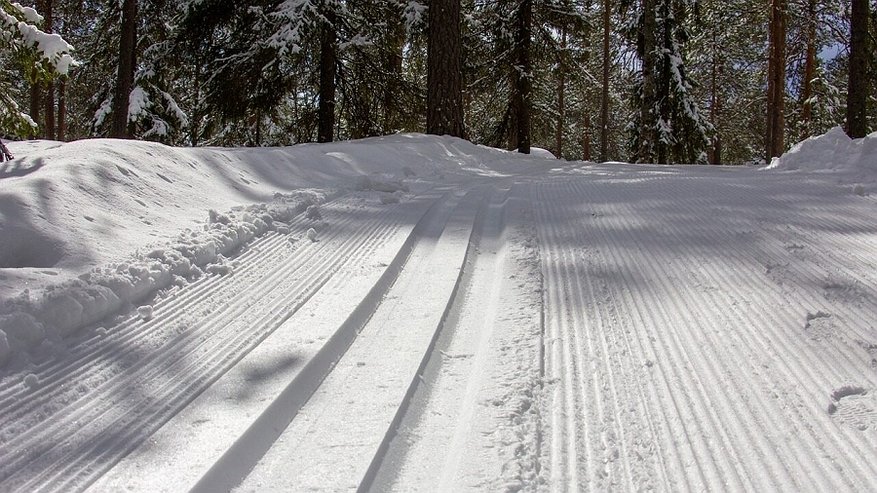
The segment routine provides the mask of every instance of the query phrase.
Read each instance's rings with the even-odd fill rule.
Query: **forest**
[[[97,137],[144,139],[177,146],[275,146],[354,139],[409,131],[455,135],[479,144],[528,152],[531,146],[548,149],[558,157],[591,161],[735,164],[762,162],[780,154],[794,143],[841,125],[851,137],[861,137],[877,127],[877,100],[875,92],[877,9],[871,0],[307,0],[40,0],[23,4],[0,0],[0,137],[67,140]]]

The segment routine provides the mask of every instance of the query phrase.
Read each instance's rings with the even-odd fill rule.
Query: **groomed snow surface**
[[[877,134],[853,142],[838,129],[798,145],[765,168],[577,164],[553,159],[547,151],[527,157],[444,137],[404,135],[353,142],[268,149],[177,149],[150,143],[107,140],[11,143],[16,160],[0,165],[0,491],[517,491],[618,490],[877,491]]]

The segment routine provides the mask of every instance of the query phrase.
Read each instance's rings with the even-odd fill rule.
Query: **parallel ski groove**
[[[748,437],[748,442],[760,444],[761,433],[751,431],[751,423],[745,423],[746,417],[740,415],[739,410],[732,415],[720,416],[713,411],[709,413],[710,421],[714,424],[714,429],[731,450],[739,449],[739,444],[735,443],[725,431],[723,426],[715,426],[717,422],[735,423],[734,427],[738,433]],[[649,263],[649,268],[654,278],[663,285],[665,292],[683,294],[686,290],[665,282],[666,273],[653,268],[653,264]],[[726,470],[721,476],[727,481],[731,476],[737,483],[736,488],[742,488],[741,475],[737,467],[730,469],[726,464],[716,464]],[[712,359],[708,357],[704,374],[708,376],[711,381],[721,381],[719,376],[722,372],[712,363]],[[667,297],[677,313],[683,314],[687,311],[677,302],[682,296],[672,295]],[[708,394],[699,378],[695,378],[696,387],[705,398]],[[724,398],[719,401],[725,404],[720,408],[737,409],[734,403]],[[684,347],[684,343],[673,332],[673,338],[676,345],[680,348]],[[696,333],[688,329],[689,336],[683,340],[697,340]],[[623,224],[613,224],[613,229],[622,231],[626,229]],[[695,311],[698,305],[695,301],[685,305]],[[672,265],[670,259],[660,258],[662,265]],[[701,313],[697,319],[703,323],[703,317],[709,318],[706,313]],[[631,241],[637,242],[636,235],[628,235]],[[686,328],[693,324],[694,320],[681,325]],[[739,451],[732,455],[739,457],[733,461],[738,462],[741,455]],[[628,208],[624,207],[626,214],[633,214],[633,211]],[[681,350],[685,353],[692,353],[691,348]],[[690,365],[694,361],[686,357],[685,361]],[[713,452],[710,457],[720,457],[720,455]],[[773,476],[773,471],[769,470],[767,476]],[[709,333],[708,329],[698,333]],[[761,456],[765,458],[766,453],[762,451]],[[721,354],[714,347],[715,354]],[[771,487],[771,485],[762,485],[762,487]],[[654,251],[662,249],[651,249]],[[736,423],[743,421],[740,425]],[[712,328],[716,326],[710,324]],[[785,469],[781,466],[780,470]]]
[[[688,252],[688,256],[685,258],[694,258],[693,255],[696,255],[696,252]],[[723,283],[723,285],[726,285],[731,284],[729,285],[734,286],[737,284],[733,283]],[[776,342],[771,340],[768,344],[772,345],[776,344]],[[747,313],[747,315],[752,316],[752,314]],[[732,271],[737,271],[737,268]],[[764,345],[760,347],[765,347]],[[775,326],[777,325],[773,325],[771,326]],[[735,253],[737,252],[732,252]],[[778,306],[780,305],[775,305]]]
[[[550,248],[554,243],[553,229],[550,233],[547,227],[538,227],[538,234],[541,246],[544,290],[547,295],[547,304],[543,309],[548,315],[545,322],[546,332],[545,344],[550,346],[545,350],[545,377],[553,387],[549,404],[551,410],[550,423],[551,435],[550,446],[550,483],[555,491],[562,489],[567,485],[582,484],[578,478],[578,435],[574,419],[577,415],[574,399],[573,382],[577,381],[581,387],[580,391],[584,394],[584,379],[577,375],[575,361],[571,361],[569,350],[570,344],[566,332],[561,330],[565,325],[557,319],[566,315],[560,308],[564,306],[560,298],[560,290],[557,281],[560,277],[557,265],[559,261],[557,252]],[[585,446],[585,480],[590,481],[594,462],[590,436],[590,424],[588,419],[584,419],[581,423]],[[551,218],[546,215],[541,207],[536,207],[540,226],[550,224]],[[546,198],[537,193],[534,203],[541,205]],[[560,374],[566,368],[565,375]]]
[[[11,418],[17,418],[19,414],[25,414],[31,410],[43,407],[46,399],[57,398],[56,390],[72,378],[79,377],[86,372],[93,373],[97,370],[116,364],[120,356],[138,349],[134,344],[152,336],[151,329],[172,324],[180,316],[192,309],[192,304],[204,300],[218,290],[229,291],[228,284],[219,282],[220,276],[210,276],[217,281],[212,283],[209,290],[198,290],[198,295],[186,299],[188,303],[175,305],[170,314],[164,316],[159,312],[156,317],[137,328],[139,320],[135,317],[123,323],[128,330],[121,334],[116,344],[112,345],[100,344],[94,352],[89,353],[66,366],[75,370],[66,372],[56,371],[51,385],[41,386],[38,393],[12,405],[4,410]],[[260,258],[269,273],[254,280],[261,288],[261,292],[269,291],[265,287],[266,282],[285,279],[286,269],[297,269],[299,264],[303,264],[318,253],[316,248],[299,249],[286,259],[285,267],[270,269],[271,257],[269,251]],[[163,344],[164,349],[171,349],[206,334],[202,331],[187,331]],[[222,309],[213,311],[209,314],[210,320],[215,320],[227,310],[234,308],[245,309],[243,301],[236,303],[225,303]],[[240,280],[235,277],[231,286],[240,286]],[[17,409],[17,404],[30,406],[22,411]],[[87,358],[93,359],[92,364],[86,365]],[[241,286],[241,290],[246,291],[248,286]],[[37,394],[45,399],[40,400],[36,399]],[[255,295],[250,294],[247,299],[253,299]]]
[[[95,359],[103,356],[110,357],[133,347],[132,343],[148,338],[153,334],[150,329],[161,323],[167,325],[178,318],[163,314],[173,309],[185,308],[218,292],[228,291],[223,276],[210,275],[188,286],[177,295],[160,301],[155,306],[155,317],[150,321],[144,323],[135,315],[118,324],[99,345],[82,344],[90,340],[85,340],[74,346],[69,357],[57,362],[53,360],[37,367],[34,372],[42,384],[35,394],[31,392],[27,402],[35,402],[34,395],[49,394],[58,388],[57,382],[69,380],[71,376],[81,373],[87,367],[82,363],[90,358]],[[287,246],[286,237],[272,232],[252,242],[243,253],[234,259],[245,263],[243,268],[235,270],[235,284],[242,284],[242,280],[253,274],[257,283],[263,277],[259,272],[271,271],[277,259],[272,255]],[[4,407],[7,403],[4,398],[0,403],[0,410],[4,411],[3,416],[9,419],[11,408]],[[23,385],[19,385],[14,390],[18,391],[14,398],[30,393]],[[299,226],[306,221],[300,215],[290,226]],[[110,341],[121,347],[113,351],[108,351],[107,346]],[[301,249],[297,249],[290,257],[301,255]]]
[[[751,443],[753,442],[758,444],[760,449],[763,460],[766,460],[775,462],[773,470],[766,471],[771,476],[778,465],[780,470],[782,470],[786,467],[776,462],[771,453],[762,443],[763,433],[769,430],[763,430],[762,432],[753,434],[754,433],[746,433]],[[699,310],[700,315],[697,320],[702,320],[701,316],[709,321],[712,321],[712,317],[711,312],[706,312]],[[674,259],[666,258],[661,255],[662,264],[670,265],[674,265]],[[702,304],[691,300],[685,306],[692,306],[695,310]],[[697,258],[697,252],[691,252],[686,256],[682,256],[686,259]],[[664,276],[659,272],[655,272],[655,278],[662,279]],[[702,333],[708,336],[713,332],[710,330],[706,330]],[[715,345],[714,347],[715,354],[722,354]],[[681,294],[691,291],[686,289],[678,292]],[[744,426],[743,430],[747,432],[750,431],[748,426]],[[652,251],[664,252],[659,248],[655,249],[653,247]],[[714,324],[709,325],[714,328],[712,329],[717,330],[718,326]],[[674,194],[673,196],[682,196],[681,191]],[[634,213],[631,209],[627,207],[627,213]],[[674,296],[670,298],[675,301],[678,297]],[[723,301],[718,299],[713,301],[716,303]],[[748,414],[755,415],[750,409]],[[728,284],[726,282],[719,283],[722,285]],[[789,475],[786,475],[786,480],[788,480]],[[771,416],[768,412],[766,416]],[[635,241],[635,239],[631,237],[631,239]],[[693,340],[693,338],[689,338],[689,340]]]
[[[270,450],[240,486],[241,491],[259,487],[264,473],[279,481],[273,487],[283,489],[308,489],[307,481],[326,489],[368,489],[400,421],[419,383],[419,378],[457,293],[461,276],[460,269],[471,251],[470,240],[478,207],[483,201],[480,192],[469,192],[439,220],[432,221],[423,232],[425,241],[419,240],[381,303],[376,306],[362,330],[283,434],[293,436],[277,440],[284,446]],[[431,285],[427,303],[443,305],[444,311],[425,311],[422,321],[412,322],[416,330],[398,317],[411,309],[414,295],[408,293],[413,284],[418,284],[417,292]],[[409,333],[404,337],[415,337],[424,344],[416,349],[402,344],[401,360],[388,362],[377,356],[380,348],[394,347],[408,329],[418,333]],[[344,430],[343,418],[354,409],[370,411],[363,427],[335,436],[339,426]],[[362,391],[350,382],[365,379],[380,397],[373,402],[369,399],[353,399]],[[222,478],[204,478],[195,489],[199,491],[216,491],[216,486],[225,487]],[[336,464],[346,473],[339,476],[332,454],[357,453]],[[274,463],[281,463],[290,473],[281,478],[272,469]],[[326,476],[315,477],[303,473],[303,468],[325,470]],[[337,441],[341,451],[323,453]],[[452,270],[446,264],[449,253],[453,257]],[[371,373],[361,373],[360,367],[372,367]],[[385,373],[402,370],[401,374],[390,375]],[[294,467],[304,460],[308,466]],[[377,374],[386,385],[375,380]],[[359,437],[352,441],[347,438],[352,435]]]
[[[358,229],[359,233],[347,236],[336,255],[318,264],[297,278],[303,279],[305,289],[318,289],[321,284],[317,282],[308,284],[308,280],[322,278],[318,273],[321,269],[325,272],[330,271],[334,261],[349,261],[350,257],[344,257],[346,250],[352,249],[361,253],[356,258],[366,258],[371,250],[390,229],[396,227],[393,221],[388,222],[383,228],[374,228],[382,220],[385,214],[379,214],[360,225]],[[282,313],[273,315],[269,312],[266,316],[270,322],[276,325],[276,321],[288,315]],[[287,274],[283,269],[274,273],[273,278],[283,278]],[[370,240],[363,242],[360,237],[364,232]],[[335,235],[327,235],[323,241],[330,241]],[[193,384],[197,386],[204,383],[203,379]],[[216,318],[225,312],[221,311],[215,313]],[[163,373],[160,369],[152,371],[149,376],[156,372]],[[344,228],[334,228],[332,231],[339,232]],[[45,477],[50,473],[46,472],[40,476]],[[247,337],[243,336],[237,339],[244,339]],[[200,351],[204,352],[204,347],[201,347]]]

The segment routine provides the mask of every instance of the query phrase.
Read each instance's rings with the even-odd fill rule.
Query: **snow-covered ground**
[[[277,149],[177,149],[150,143],[107,140],[11,143],[16,160],[0,165],[0,491],[227,491],[372,490],[376,491],[663,490],[875,490],[877,481],[877,134],[853,142],[837,129],[800,144],[765,168],[603,165],[555,161],[547,151],[528,157],[447,138],[413,135]]]

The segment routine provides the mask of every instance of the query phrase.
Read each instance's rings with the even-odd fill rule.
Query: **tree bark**
[[[813,78],[815,77],[816,61],[816,31],[817,27],[816,6],[816,0],[809,0],[807,7],[807,18],[805,62],[801,98],[802,109],[801,118],[801,131],[799,137],[803,140],[811,135],[812,119],[812,98],[813,94],[812,85]]]
[[[58,84],[57,91],[58,103],[57,126],[57,139],[60,141],[66,141],[67,125],[67,114],[66,91],[67,82],[65,80],[61,80]]]
[[[769,30],[768,90],[768,94],[766,134],[766,159],[769,160],[782,154],[784,147],[784,106],[785,84],[785,58],[786,30],[785,26],[786,6],[786,0],[771,0],[771,8]]]
[[[336,17],[334,9],[327,0],[323,2],[324,10],[323,15],[325,19],[321,27],[320,62],[320,79],[318,113],[318,143],[332,142],[334,138],[335,115],[336,65]]]
[[[137,0],[124,0],[122,7],[122,20],[116,83],[112,106],[112,115],[110,136],[116,138],[132,138],[128,118],[129,97],[133,88],[136,63],[137,25]]]
[[[396,131],[400,128],[400,110],[399,91],[402,79],[403,53],[406,36],[405,26],[402,21],[402,13],[397,5],[389,1],[387,7],[388,35],[385,58],[385,65],[387,72],[384,88],[383,101],[384,110],[383,133],[387,134]]]
[[[515,73],[516,79],[514,101],[515,110],[517,115],[517,151],[529,155],[531,143],[530,114],[532,81],[531,83],[532,69],[530,58],[532,19],[532,0],[520,0],[517,13],[516,46],[516,68]]]
[[[603,0],[603,44],[602,77],[601,107],[600,124],[600,161],[605,163],[608,159],[609,125],[609,92],[610,76],[611,56],[610,47],[611,25],[611,9],[610,0]]]
[[[29,115],[39,126],[40,114],[40,110],[42,99],[41,83],[37,79],[37,72],[35,68],[32,73],[33,75],[33,82],[30,88],[30,108]],[[31,138],[37,138],[40,133],[40,129],[35,129],[31,134]]]
[[[461,10],[460,0],[431,0],[428,14],[427,69],[427,133],[463,137],[462,59]]]
[[[656,31],[657,27],[656,14],[656,0],[642,0],[643,27],[640,36],[642,59],[642,80],[640,116],[641,125],[639,145],[636,151],[636,162],[653,162],[655,158],[654,153],[657,136],[656,128],[657,124],[657,114],[654,106],[657,99],[656,76]]]
[[[591,121],[589,112],[586,109],[584,112],[582,138],[582,161],[590,161],[592,157],[591,142]]]
[[[715,33],[712,38],[712,53],[710,111],[710,122],[715,130],[715,135],[713,139],[709,154],[709,163],[715,165],[720,165],[722,162],[722,146],[720,126],[720,122],[722,111],[722,99],[719,93],[719,77],[723,72],[723,60],[718,54],[718,50],[723,49],[718,44]]]
[[[563,154],[563,137],[565,122],[565,106],[566,66],[565,62],[567,37],[567,33],[564,26],[561,30],[561,51],[558,66],[558,88],[557,92],[558,106],[558,110],[555,134],[555,154],[558,159],[562,158]]]
[[[851,11],[851,25],[849,69],[846,118],[846,132],[852,138],[861,138],[866,136],[868,129],[866,115],[866,107],[869,89],[868,59],[869,55],[869,0],[852,0]]]
[[[50,81],[46,83],[46,88],[44,102],[45,113],[44,122],[45,122],[43,135],[50,140],[55,140],[55,83]],[[43,31],[51,35],[54,29],[53,8],[53,0],[43,0],[43,12],[44,20]]]

